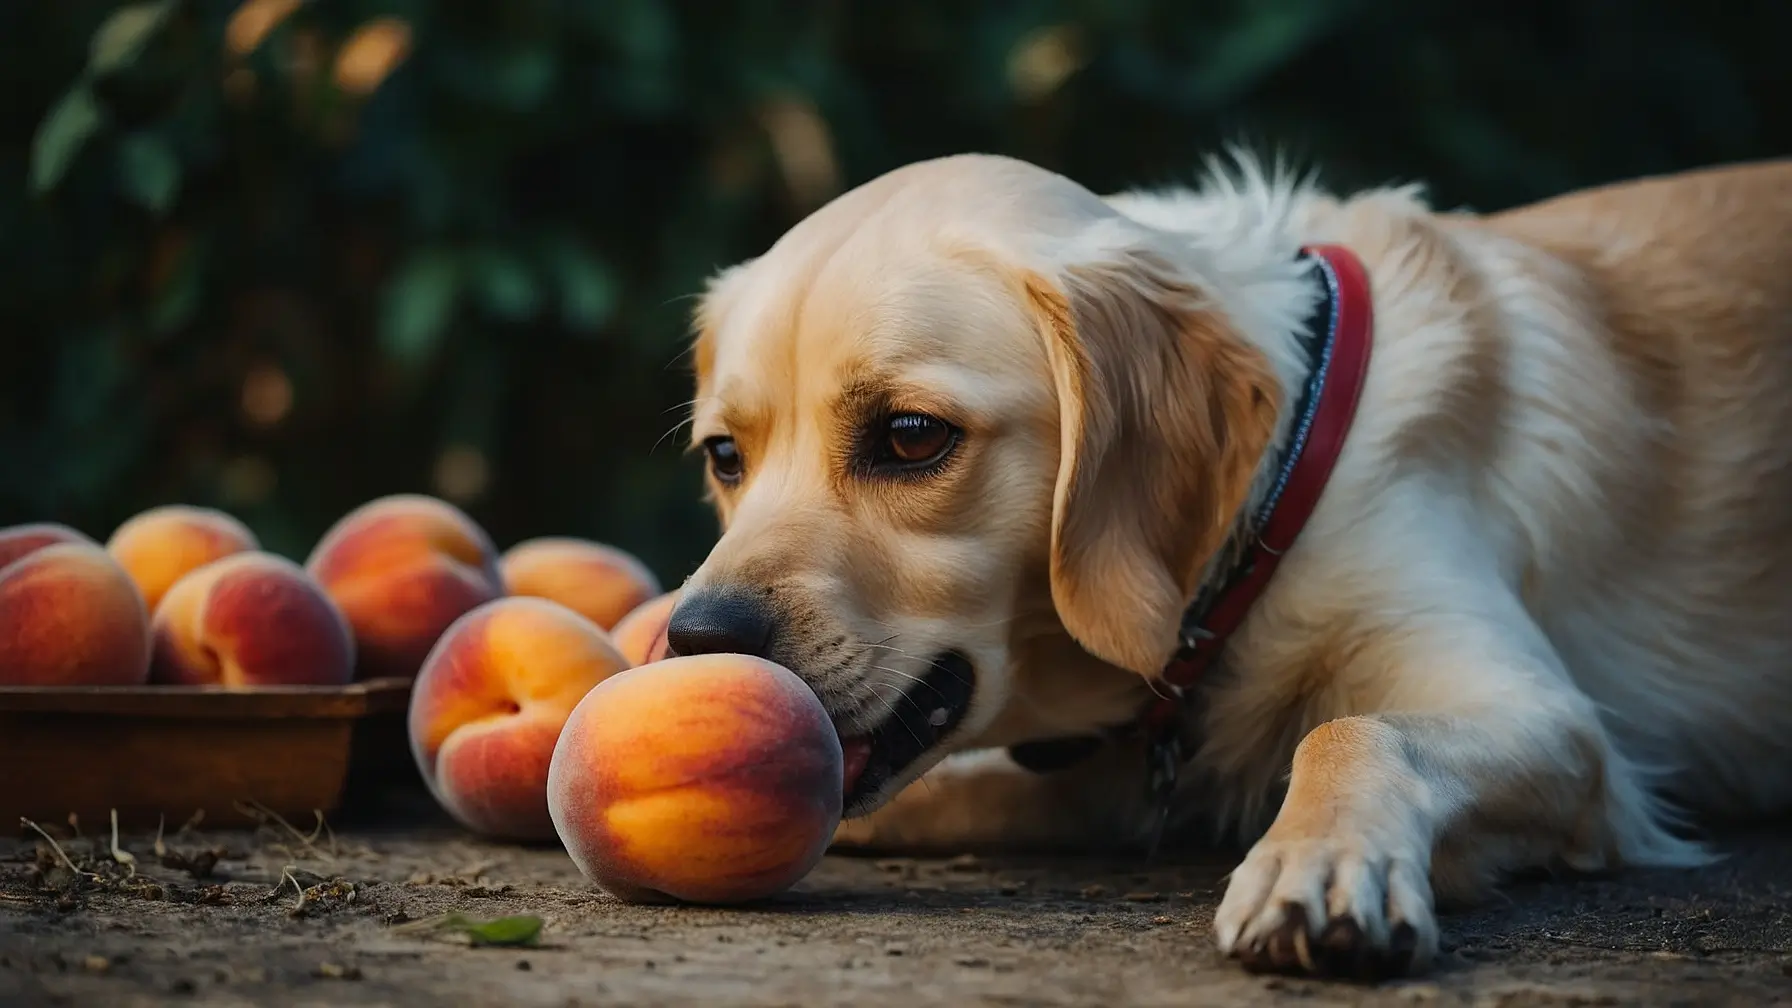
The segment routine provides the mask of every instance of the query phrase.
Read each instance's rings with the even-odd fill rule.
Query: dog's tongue
[[[850,793],[865,769],[871,753],[871,742],[868,736],[861,736],[852,738],[843,739],[841,744],[844,758],[844,770],[843,793]]]

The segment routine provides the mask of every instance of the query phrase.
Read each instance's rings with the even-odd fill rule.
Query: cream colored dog
[[[1307,242],[1346,245],[1367,267],[1374,311],[1373,355],[1354,420],[1316,511],[1196,694],[1172,826],[1212,822],[1254,841],[1216,912],[1217,945],[1251,967],[1364,977],[1424,969],[1438,945],[1434,901],[1472,898],[1507,871],[1541,866],[1695,865],[1705,849],[1672,829],[1676,808],[1748,815],[1792,806],[1792,162],[1726,168],[1607,187],[1492,216],[1435,213],[1407,188],[1336,199],[1241,163],[1197,190],[1100,198],[1070,180],[1014,160],[966,155],[907,166],[843,195],[714,283],[699,312],[693,442],[704,449],[725,534],[686,586],[670,632],[675,650],[758,652],[811,682],[846,739],[849,818],[839,843],[890,848],[1133,847],[1152,826],[1141,745],[1124,737],[1053,773],[1024,770],[1001,748],[1044,738],[1098,734],[1134,720],[1175,649],[1182,612],[1242,539],[1287,443],[1317,337],[1305,323],[1326,292],[1297,254]]]

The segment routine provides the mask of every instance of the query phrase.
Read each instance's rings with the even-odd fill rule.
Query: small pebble
[[[528,971],[532,970],[532,965],[529,960],[524,959],[516,961],[515,968],[520,971]]]

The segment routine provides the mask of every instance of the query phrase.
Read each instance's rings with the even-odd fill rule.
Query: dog
[[[1475,901],[1515,871],[1699,865],[1715,857],[1690,826],[1692,815],[1755,816],[1792,801],[1792,161],[1737,164],[1595,188],[1500,213],[1435,212],[1417,187],[1381,187],[1342,197],[1243,154],[1214,162],[1198,187],[1099,195],[1061,175],[1003,156],[960,155],[906,165],[845,193],[799,222],[762,255],[717,273],[694,312],[692,437],[723,532],[683,588],[667,634],[674,653],[750,652],[789,667],[810,683],[839,729],[847,779],[839,848],[1147,851],[1159,838],[1217,830],[1248,846],[1215,914],[1216,947],[1252,970],[1367,979],[1425,972],[1438,952],[1437,907]]]

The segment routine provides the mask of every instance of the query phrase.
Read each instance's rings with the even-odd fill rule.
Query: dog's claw
[[[1222,949],[1249,971],[1374,982],[1421,972],[1427,966],[1437,942],[1422,871],[1410,862],[1360,859],[1335,844],[1273,843],[1253,853],[1235,874],[1215,921]]]

